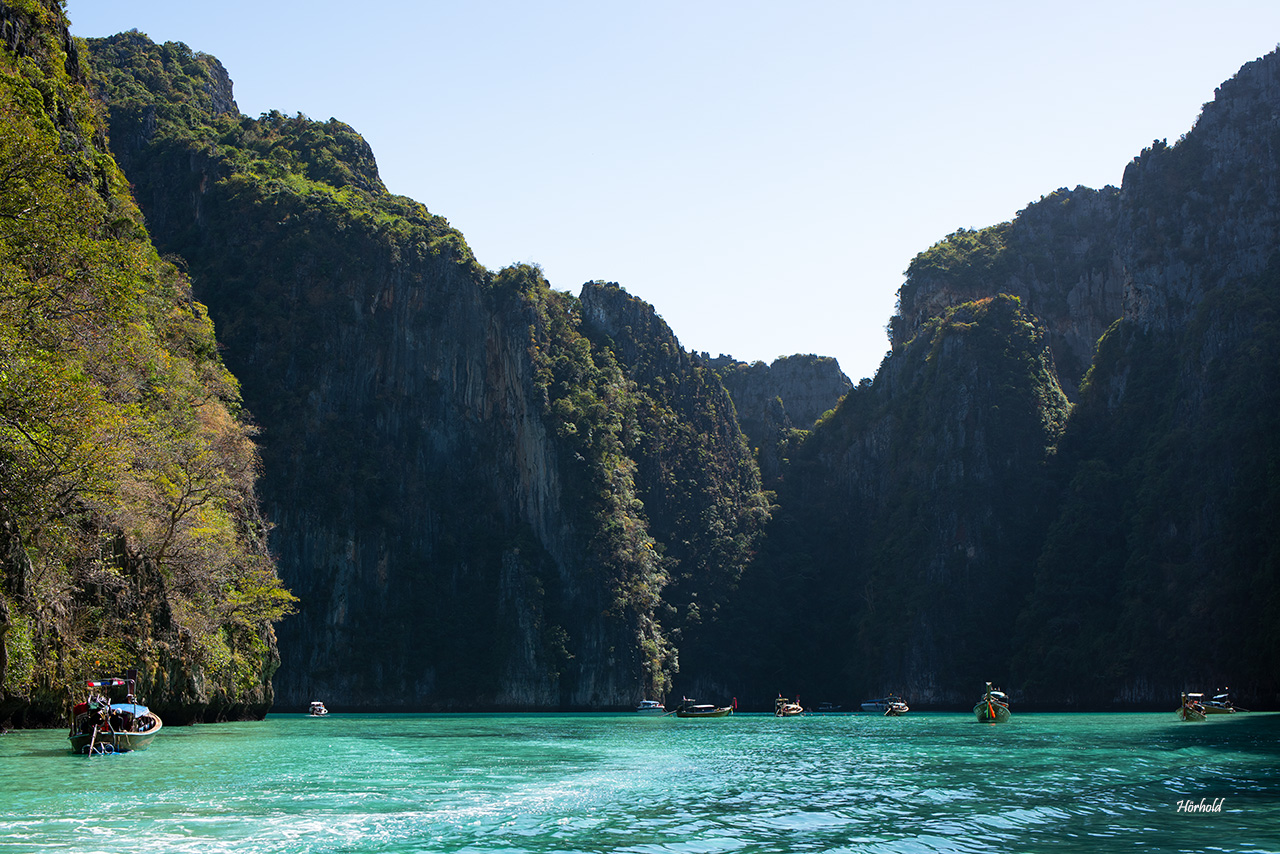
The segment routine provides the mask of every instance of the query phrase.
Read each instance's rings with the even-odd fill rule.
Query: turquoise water
[[[700,721],[618,715],[269,716],[265,722],[167,728],[149,751],[116,756],[72,756],[62,731],[20,731],[0,737],[0,852],[424,852],[633,852],[647,854],[710,852],[973,852],[1280,851],[1280,715],[1255,713],[1182,724],[1169,714],[1018,714],[1006,725],[978,725],[970,715],[914,713],[900,718],[855,715],[784,718],[752,714]],[[1220,812],[1180,812],[1179,801],[1216,803]]]

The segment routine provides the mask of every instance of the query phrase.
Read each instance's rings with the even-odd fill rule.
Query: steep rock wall
[[[951,306],[1003,292],[1019,297],[1025,309],[1040,319],[1049,334],[1049,343],[1064,390],[1071,399],[1091,362],[1098,337],[1122,314],[1125,280],[1119,243],[1120,191],[1110,186],[1099,191],[1079,186],[1074,190],[1061,189],[1024,208],[1011,222],[976,231],[959,231],[915,258],[907,270],[908,279],[899,292],[898,310],[890,322],[891,342],[895,348],[914,338],[924,323]]]
[[[460,235],[418,203],[385,193],[367,144],[346,125],[272,113],[257,120],[219,113],[231,100],[222,67],[180,45],[158,46],[135,34],[91,42],[101,89],[109,100],[120,149],[158,245],[183,257],[217,325],[227,361],[241,375],[245,401],[262,427],[263,494],[283,577],[300,600],[298,614],[280,627],[282,664],[275,680],[280,703],[297,708],[318,695],[337,708],[592,708],[632,706],[662,675],[648,650],[661,648],[651,602],[624,593],[650,573],[651,553],[605,535],[599,526],[618,522],[641,538],[644,526],[629,507],[626,481],[580,453],[562,421],[546,419],[560,388],[546,387],[547,366],[580,360],[572,308],[532,271],[513,269],[494,275],[478,265]],[[192,86],[173,86],[132,72],[138,66],[191,77]],[[173,104],[164,92],[222,93]],[[607,507],[592,504],[603,489],[617,498]]]
[[[948,308],[887,360],[871,387],[855,389],[794,457],[779,488],[779,504],[806,515],[796,531],[778,530],[779,548],[802,553],[801,539],[823,543],[806,547],[813,572],[804,589],[817,605],[804,609],[815,616],[807,641],[814,646],[801,658],[831,666],[832,650],[838,651],[844,676],[864,694],[903,693],[923,704],[959,704],[988,677],[981,674],[1004,657],[1004,624],[1030,588],[1035,531],[1048,508],[1046,457],[1064,426],[1068,405],[1056,377],[1046,331],[1013,297],[1001,296]],[[824,690],[833,694],[843,686],[829,677]],[[810,677],[821,685],[821,671]]]
[[[763,478],[769,483],[779,475],[781,463],[779,447],[792,430],[808,430],[825,413],[833,409],[852,386],[834,358],[811,355],[796,355],[780,358],[767,365],[762,362],[747,364],[727,356],[711,359],[703,354],[705,360],[714,368],[732,397],[740,425],[756,452]]]

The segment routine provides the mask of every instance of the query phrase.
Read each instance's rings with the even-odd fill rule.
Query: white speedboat
[[[861,703],[861,710],[864,712],[871,712],[884,713],[890,710],[895,704],[902,703],[902,699],[894,694],[890,694],[885,697]]]

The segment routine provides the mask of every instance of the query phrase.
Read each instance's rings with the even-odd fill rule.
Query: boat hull
[[[149,716],[154,719],[155,725],[143,732],[125,731],[104,731],[70,734],[69,738],[72,752],[78,754],[120,753],[145,750],[150,746],[155,737],[163,729],[163,721],[153,713]]]
[[[976,718],[979,722],[1004,723],[1010,719],[1011,715],[1009,708],[994,701],[989,701],[984,699],[974,706],[974,711]]]
[[[728,716],[732,714],[732,707],[722,707],[709,710],[676,710],[675,715],[680,718],[719,718]]]

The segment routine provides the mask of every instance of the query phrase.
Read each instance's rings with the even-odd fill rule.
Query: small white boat
[[[804,710],[797,700],[793,701],[779,696],[775,702],[775,716],[782,717],[798,716],[804,714]]]
[[[329,712],[322,701],[312,701],[307,715],[314,717],[328,716]]]
[[[884,712],[884,716],[901,716],[909,711],[909,706],[903,701],[899,699],[894,699],[889,705]]]
[[[641,701],[635,710],[636,713],[650,715],[665,715],[666,711],[664,706],[660,701],[646,699]]]
[[[900,697],[891,693],[885,697],[865,702],[860,705],[863,712],[874,712],[883,713],[887,712],[896,704],[904,703]]]

